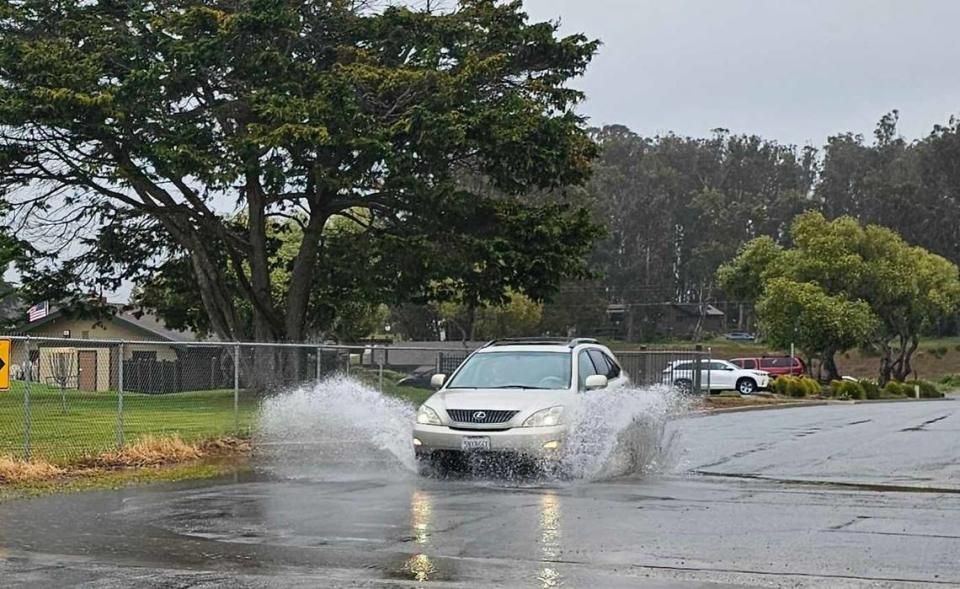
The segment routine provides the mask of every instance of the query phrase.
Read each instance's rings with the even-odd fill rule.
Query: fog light
[[[554,440],[555,441],[550,441],[544,444],[543,444],[542,448],[544,449],[551,450],[559,448],[560,444],[560,441]]]
[[[415,438],[413,438],[413,445],[416,446],[421,446],[422,444],[422,443],[419,439]]]

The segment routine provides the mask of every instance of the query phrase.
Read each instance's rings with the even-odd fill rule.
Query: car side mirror
[[[439,389],[444,385],[446,378],[446,374],[434,374],[431,378],[431,387]]]
[[[585,381],[585,390],[593,390],[606,388],[608,385],[608,378],[604,375],[598,375],[594,374],[587,377]]]

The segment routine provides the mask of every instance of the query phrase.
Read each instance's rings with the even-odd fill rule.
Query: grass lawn
[[[115,449],[117,441],[117,415],[118,397],[115,392],[83,392],[67,390],[64,404],[58,389],[37,383],[30,383],[30,439],[32,456],[44,458],[55,463],[64,463]],[[123,397],[123,423],[124,441],[129,443],[145,435],[177,435],[188,441],[249,432],[254,424],[259,398],[241,391],[239,407],[239,431],[236,426],[232,389],[155,395],[126,392]],[[13,381],[9,391],[0,391],[0,453],[15,457],[24,457],[24,382]]]
[[[406,374],[387,369],[383,370],[383,394],[406,400],[413,404],[418,406],[428,399],[435,391],[431,389],[425,389],[397,384]],[[379,389],[380,380],[378,369],[356,368],[351,372],[351,376],[355,377],[368,386]]]

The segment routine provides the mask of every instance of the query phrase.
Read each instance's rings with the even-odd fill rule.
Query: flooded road
[[[253,470],[224,480],[48,497],[0,504],[0,578],[3,586],[284,587],[729,587],[879,587],[960,586],[960,402],[934,402],[821,407],[683,418],[671,422],[663,434],[673,441],[669,466],[656,471],[597,480],[549,481],[488,478],[449,481],[419,478],[389,458],[363,455],[354,462],[345,450],[306,444],[279,456],[262,457]]]

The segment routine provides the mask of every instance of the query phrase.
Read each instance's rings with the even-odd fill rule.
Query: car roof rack
[[[544,337],[524,337],[520,338],[505,338],[492,340],[483,346],[484,348],[491,347],[509,345],[565,345],[572,348],[582,344],[594,344],[598,343],[597,339],[580,337],[576,338]]]

